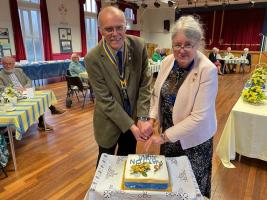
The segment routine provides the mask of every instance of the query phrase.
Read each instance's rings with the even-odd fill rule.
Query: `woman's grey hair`
[[[204,31],[203,28],[202,24],[200,23],[198,19],[191,15],[187,15],[189,16],[183,16],[178,19],[174,25],[172,29],[172,40],[175,38],[178,33],[182,33],[189,39],[195,41],[199,44],[199,49],[204,49],[205,45]]]

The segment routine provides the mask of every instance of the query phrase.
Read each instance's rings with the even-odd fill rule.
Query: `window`
[[[39,9],[36,9],[40,6],[36,7],[32,7],[31,3],[35,3],[40,1],[38,0],[28,0],[30,3],[28,7],[27,6],[24,2],[23,6],[19,6],[19,12],[21,25],[24,44],[28,61],[39,61],[43,60],[43,50],[42,33],[41,28],[40,13]]]
[[[35,3],[39,4],[40,3],[39,0],[20,0],[18,1],[30,3]]]
[[[124,13],[125,13],[126,20],[134,21],[135,17],[133,11],[134,10],[130,8],[126,8]]]
[[[95,0],[86,0],[86,4],[84,5],[85,17],[86,36],[87,44],[87,49],[89,50],[96,46],[98,42],[98,37],[97,12],[97,8]]]
[[[95,0],[86,0],[86,2],[84,6],[84,11],[86,12],[93,13],[97,13],[97,8]]]
[[[93,47],[97,45],[98,41],[98,37],[97,24],[97,19],[95,18],[90,18],[90,17],[85,19],[86,31],[87,48],[89,50],[93,48]]]

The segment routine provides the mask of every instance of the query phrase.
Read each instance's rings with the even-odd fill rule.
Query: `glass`
[[[42,61],[43,59],[43,50],[42,43],[39,38],[35,39],[34,40],[34,44],[36,52],[36,60],[38,61]]]
[[[172,46],[173,50],[179,51],[179,50],[183,49],[184,51],[188,51],[193,50],[191,49],[195,46],[191,44],[187,44],[183,45],[177,44],[178,45],[174,45]]]
[[[31,32],[30,25],[29,12],[27,10],[23,10],[22,13],[23,18],[22,21],[23,21],[24,27],[25,36],[31,36]]]
[[[26,46],[27,60],[30,61],[35,61],[34,51],[34,47],[32,39],[26,39]]]
[[[114,30],[116,30],[116,32],[124,32],[125,30],[125,26],[123,25],[117,25],[119,26],[109,27],[104,27],[103,29],[108,33],[114,33]]]
[[[39,19],[38,12],[36,11],[31,11],[32,24],[33,30],[33,35],[39,37],[40,33],[39,32],[39,21],[38,23]]]

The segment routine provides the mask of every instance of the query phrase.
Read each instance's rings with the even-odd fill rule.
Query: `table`
[[[228,168],[234,168],[234,165],[229,161],[235,159],[236,152],[242,155],[253,158],[257,158],[262,160],[267,161],[267,101],[264,101],[263,104],[257,105],[250,104],[243,101],[242,97],[240,97],[237,102],[232,109],[229,116],[223,131],[219,142],[217,146],[216,152],[221,160],[224,166]]]
[[[145,191],[139,190],[121,190],[121,186],[123,173],[124,163],[127,158],[126,156],[115,156],[106,154],[102,154],[96,173],[91,186],[87,192],[84,200],[101,200],[105,199],[114,200],[129,200],[127,199],[136,200],[166,200],[189,199],[194,199],[198,200],[203,199],[193,173],[190,162],[186,156],[179,157],[167,158],[167,163],[169,174],[170,179],[172,186],[172,192]]]
[[[151,73],[152,74],[160,71],[160,68],[161,62],[151,62],[150,61],[149,66]]]
[[[32,80],[38,80],[50,78],[55,77],[62,77],[66,75],[66,72],[68,68],[71,61],[69,60],[59,60],[57,61],[45,61],[26,63],[16,63],[16,67],[21,68],[28,77]],[[80,60],[80,64],[84,64],[84,60]]]
[[[35,91],[34,98],[28,99],[19,100],[17,104],[15,106],[15,110],[11,112],[6,112],[0,111],[0,127],[8,127],[8,134],[10,142],[12,156],[15,170],[17,169],[15,151],[14,147],[14,143],[12,134],[12,130],[13,126],[16,130],[16,133],[15,138],[19,141],[22,137],[23,133],[25,133],[31,125],[33,125],[35,121],[37,121],[40,116],[44,114],[47,109],[53,104],[57,104],[56,98],[52,90],[44,90],[42,91]]]
[[[224,61],[224,63],[222,67],[223,67],[222,70],[223,68],[223,73],[225,72],[225,68],[227,64],[247,64],[250,62],[245,58],[231,58],[233,59],[225,58],[218,58],[218,60],[220,60]]]

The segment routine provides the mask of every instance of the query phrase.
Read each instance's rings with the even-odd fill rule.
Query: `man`
[[[117,155],[123,155],[134,154],[136,151],[136,140],[143,141],[149,138],[152,132],[152,128],[148,121],[148,116],[150,104],[150,92],[151,76],[149,72],[146,48],[143,40],[137,37],[126,35],[126,20],[123,12],[117,8],[109,6],[102,9],[98,17],[99,30],[103,37],[99,44],[86,55],[85,60],[85,65],[87,69],[89,78],[95,94],[96,102],[94,116],[94,130],[95,138],[99,146],[98,162],[102,153],[115,154],[115,149],[118,144]],[[137,119],[137,125],[134,124]]]
[[[245,65],[250,66],[251,69],[251,54],[249,54],[249,49],[248,48],[244,48],[243,54],[241,55],[241,59],[247,59],[248,63],[246,64],[244,63],[240,64],[240,73],[242,68],[244,74],[245,70],[245,68],[244,70]]]
[[[235,57],[231,52],[231,47],[227,47],[226,52],[224,54],[224,58],[227,59],[233,59]],[[236,64],[226,64],[228,69],[229,73],[232,73],[236,71]]]
[[[3,90],[6,86],[13,85],[13,87],[17,90],[22,92],[23,91],[27,88],[31,87],[32,86],[32,82],[22,70],[23,69],[15,68],[15,62],[14,58],[7,56],[2,58],[3,70],[0,71],[0,90]],[[39,130],[44,131],[49,131],[53,130],[53,127],[47,124],[44,124],[44,120],[43,116],[40,116],[38,126]],[[64,110],[60,110],[55,108],[56,107],[52,105],[48,108],[50,109],[52,114],[61,114],[65,112]]]
[[[71,56],[71,60],[72,60],[70,64],[69,65],[69,71],[71,76],[79,76],[80,78],[80,73],[85,72],[86,72],[86,70],[84,66],[79,62],[79,55],[75,53],[74,52]]]

